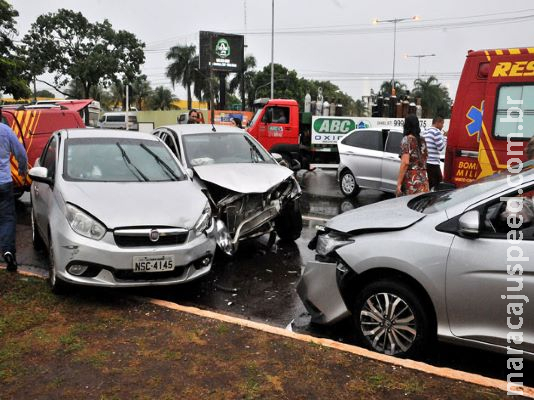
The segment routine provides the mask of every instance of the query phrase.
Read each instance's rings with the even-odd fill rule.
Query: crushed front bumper
[[[337,264],[327,262],[309,261],[305,266],[300,280],[297,287],[297,292],[302,301],[312,318],[312,322],[320,324],[331,324],[344,319],[350,315],[350,312],[346,306],[339,289],[336,276]]]

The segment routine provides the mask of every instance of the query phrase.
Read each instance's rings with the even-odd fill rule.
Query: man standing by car
[[[7,271],[17,271],[15,239],[16,239],[16,218],[15,201],[13,193],[13,185],[11,173],[11,155],[13,154],[18,163],[18,173],[21,178],[25,179],[27,172],[27,155],[24,148],[11,128],[2,122],[0,125],[0,249],[7,266]],[[0,121],[2,121],[2,113],[0,107]]]
[[[445,143],[442,131],[444,123],[444,119],[439,116],[433,118],[431,127],[426,130],[423,135],[427,144],[428,152],[428,157],[426,166],[429,182],[429,186],[430,190],[436,190],[438,185],[442,180],[442,175],[440,165],[440,152],[445,148]]]

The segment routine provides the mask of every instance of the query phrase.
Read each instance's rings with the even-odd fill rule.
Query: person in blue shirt
[[[18,173],[21,178],[25,179],[27,172],[27,155],[25,149],[18,139],[13,130],[3,122],[1,108],[0,109],[0,140],[0,250],[9,271],[16,271],[17,267],[15,242],[16,238],[16,217],[15,200],[13,192],[13,183],[11,173],[11,155],[13,155],[18,163]]]

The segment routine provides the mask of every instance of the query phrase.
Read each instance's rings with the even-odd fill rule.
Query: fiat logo
[[[150,241],[155,242],[159,240],[160,234],[158,230],[156,229],[152,229],[149,235]]]

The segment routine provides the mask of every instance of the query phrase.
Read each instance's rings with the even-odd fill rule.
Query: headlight
[[[295,198],[300,197],[300,196],[302,193],[302,191],[300,186],[298,182],[295,178],[294,176],[290,177],[292,178],[293,184],[292,189],[290,195],[291,198]]]
[[[329,231],[328,233],[320,234],[317,238],[316,251],[319,255],[326,256],[335,250],[341,247],[355,242],[346,234],[334,231]]]
[[[209,204],[210,203],[206,203],[201,215],[194,227],[195,233],[196,231],[197,236],[200,235],[210,228],[212,223],[212,217],[211,208]]]
[[[106,231],[106,227],[89,215],[72,204],[66,204],[66,218],[71,228],[77,233],[83,236],[96,240],[102,239]]]

